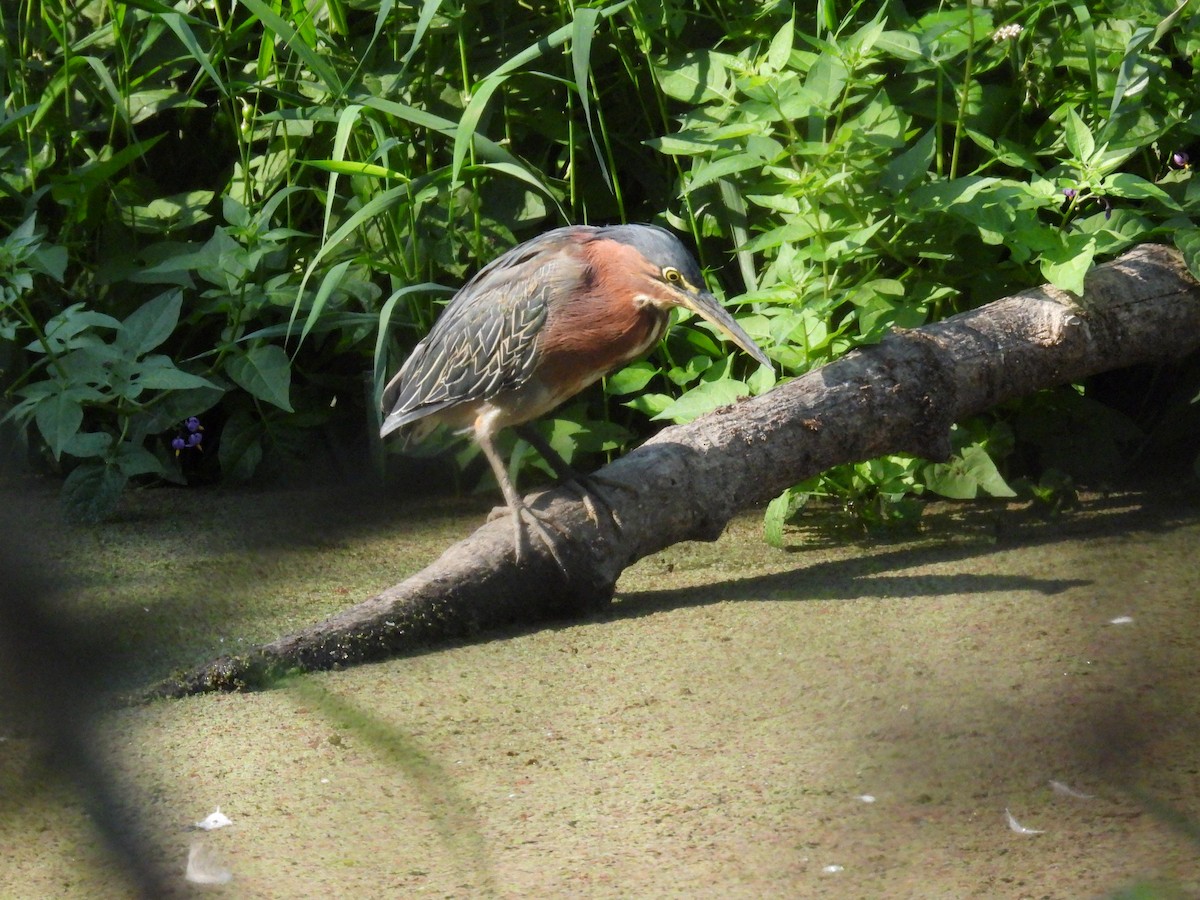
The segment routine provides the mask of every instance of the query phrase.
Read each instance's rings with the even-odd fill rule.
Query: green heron
[[[403,428],[410,439],[419,440],[442,423],[461,433],[471,433],[489,462],[513,518],[516,559],[521,561],[526,544],[525,522],[530,523],[562,566],[549,532],[516,491],[493,441],[502,428],[511,427],[532,445],[563,480],[577,487],[594,520],[588,486],[529,424],[610,372],[646,354],[663,336],[672,307],[686,307],[714,324],[761,364],[769,366],[771,361],[707,290],[698,264],[677,237],[659,226],[619,225],[606,227],[572,226],[555,229],[514,248],[481,269],[451,300],[434,326],[383,390],[381,437]]]

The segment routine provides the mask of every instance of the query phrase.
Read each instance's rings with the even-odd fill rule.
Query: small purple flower
[[[187,446],[187,442],[181,437],[176,437],[171,442],[171,446],[177,453]]]
[[[1171,161],[1173,165],[1179,168],[1184,168],[1188,167],[1190,160],[1190,156],[1184,151],[1180,150],[1172,154]]]
[[[1105,197],[1099,197],[1100,200],[1104,206],[1105,210],[1104,214],[1106,219],[1107,220],[1111,219],[1112,213],[1112,203]]]
[[[198,417],[192,416],[187,419],[185,423],[187,430],[192,433],[203,431],[203,428]]]
[[[195,432],[188,436],[187,441],[187,446],[194,448],[199,446],[203,440],[203,433]]]
[[[1073,188],[1064,188],[1062,192],[1065,198],[1069,200],[1073,200],[1077,195],[1077,189]]]

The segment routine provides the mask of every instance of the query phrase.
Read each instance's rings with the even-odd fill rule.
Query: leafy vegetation
[[[451,2],[282,4],[275,0],[181,3],[41,0],[1,9],[0,92],[0,377],[9,425],[33,458],[63,474],[72,515],[103,518],[130,479],[240,479],[314,462],[335,432],[367,436],[377,423],[369,398],[436,317],[440,301],[478,265],[519,240],[563,222],[658,221],[689,233],[745,328],[777,362],[777,372],[751,371],[702,327],[680,321],[662,348],[541,424],[563,455],[619,453],[657,421],[684,421],[877,340],[893,326],[912,327],[1045,280],[1077,292],[1090,265],[1145,240],[1174,240],[1200,272],[1200,188],[1192,174],[1200,117],[1194,89],[1200,14],[1183,2],[856,5],[656,0],[518,5]],[[1069,416],[1084,443],[1100,427],[1120,463],[1157,423],[1073,412],[1094,401],[1089,385],[960,425],[949,465],[896,457],[849,466],[787,492],[768,512],[769,537],[811,496],[833,496],[873,522],[914,515],[913,495],[1008,496],[1024,474],[1031,493],[1058,507],[1077,478],[1106,475],[1060,468],[1066,453],[1027,462],[1047,439],[1046,415]]]

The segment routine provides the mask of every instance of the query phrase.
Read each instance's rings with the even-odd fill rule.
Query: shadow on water
[[[28,741],[34,750],[35,766],[24,771],[0,770],[0,810],[25,806],[30,795],[52,782],[66,787],[79,800],[134,896],[152,898],[170,896],[165,873],[155,861],[161,857],[139,812],[130,806],[130,788],[98,747],[96,721],[124,661],[110,650],[116,623],[93,621],[86,624],[59,602],[64,576],[31,540],[16,503],[0,506],[0,728],[4,740]],[[21,756],[15,749],[8,750],[5,763]]]
[[[906,575],[902,572],[976,559],[1000,552],[1115,537],[1132,532],[1157,533],[1200,522],[1200,506],[1194,498],[1140,493],[1094,497],[1081,511],[1049,520],[1007,507],[941,505],[936,512],[923,518],[921,532],[890,546],[882,541],[837,541],[832,517],[810,521],[799,542],[787,548],[793,556],[856,542],[864,550],[861,556],[803,563],[786,571],[677,589],[622,592],[609,618],[632,617],[673,609],[733,601],[760,600],[855,600],[1021,592],[1051,595],[1093,583],[1090,579],[1012,574],[957,573]]]

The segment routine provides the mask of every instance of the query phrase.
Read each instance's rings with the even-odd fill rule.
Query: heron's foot
[[[598,508],[602,507],[609,518],[618,530],[622,528],[623,524],[616,510],[601,493],[599,488],[628,491],[636,500],[640,492],[633,486],[615,479],[595,474],[586,474],[575,472],[562,482],[562,486],[573,492],[583,504],[592,523],[599,524],[599,515]]]
[[[520,564],[529,559],[531,554],[529,532],[533,531],[545,546],[562,572],[568,574],[567,567],[559,551],[559,542],[565,534],[562,528],[551,518],[545,516],[522,502],[515,510],[508,506],[499,506],[492,509],[488,517],[489,522],[505,516],[512,516],[514,525],[514,548],[516,561]]]

